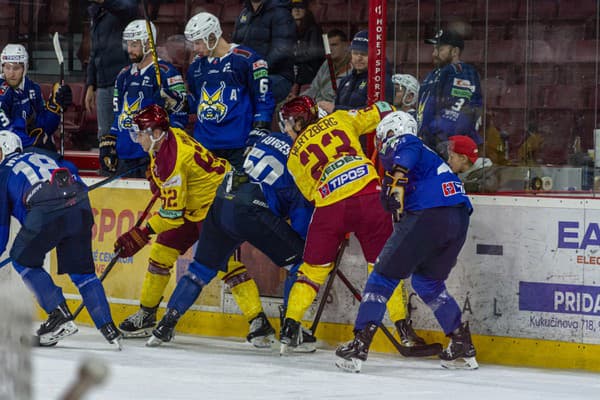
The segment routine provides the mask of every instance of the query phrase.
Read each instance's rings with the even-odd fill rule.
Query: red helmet
[[[134,116],[133,120],[135,125],[142,131],[149,129],[161,128],[165,131],[167,131],[169,127],[169,117],[167,113],[163,108],[156,104],[153,104],[144,108],[138,113]]]
[[[283,131],[284,122],[292,118],[294,122],[302,119],[302,126],[303,128],[312,123],[318,120],[318,108],[314,100],[308,96],[299,96],[285,103],[281,108],[279,113],[280,125]]]

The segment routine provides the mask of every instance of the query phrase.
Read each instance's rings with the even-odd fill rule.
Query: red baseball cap
[[[478,149],[476,144],[470,137],[463,135],[455,135],[448,138],[451,143],[450,150],[455,153],[465,155],[474,164],[478,157]]]

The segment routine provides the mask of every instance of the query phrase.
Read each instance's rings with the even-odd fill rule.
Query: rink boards
[[[474,210],[466,243],[447,284],[449,289],[463,309],[464,319],[469,320],[480,362],[560,368],[573,368],[600,371],[600,274],[600,200],[577,198],[486,196],[472,196]],[[93,248],[99,274],[113,256],[112,246],[116,237],[131,227],[151,197],[145,181],[125,180],[91,192],[91,198],[96,220]],[[178,330],[187,333],[217,336],[245,337],[248,326],[228,291],[216,278],[203,292],[191,311],[179,323]],[[110,300],[114,318],[117,323],[136,310],[149,253],[147,246],[132,259],[125,259],[118,263],[104,282]],[[337,279],[329,296],[317,333],[320,340],[332,345],[349,339],[358,305],[346,287]],[[257,278],[266,312],[274,326],[279,327],[277,305],[281,303],[280,295],[285,272],[276,268],[259,252],[246,245],[242,248],[242,259]],[[414,326],[429,340],[446,341],[430,311],[409,289]],[[355,238],[351,237],[350,246],[342,258],[341,269],[361,291],[366,275],[365,262]],[[67,277],[57,277],[71,302],[78,306],[80,298]],[[194,254],[189,250],[177,263],[172,274],[179,278]],[[395,352],[382,334],[378,334],[372,350]],[[168,299],[175,285],[175,279],[171,279],[164,297]],[[316,302],[307,316],[308,326],[316,309]],[[51,256],[49,263],[54,274],[56,261]],[[85,312],[78,318],[90,322]]]

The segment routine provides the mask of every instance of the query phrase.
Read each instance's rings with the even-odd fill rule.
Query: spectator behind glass
[[[368,62],[368,32],[365,30],[357,33],[354,37],[350,45],[351,55],[351,61],[353,69],[351,73],[340,81],[335,100],[335,104],[328,102],[322,101],[318,103],[319,107],[329,113],[341,109],[345,110],[363,108],[367,106]],[[386,73],[385,94],[385,100],[391,103],[393,100],[393,87],[389,73]],[[390,72],[391,68],[388,64],[386,71]]]
[[[284,100],[290,91],[294,79],[293,62],[293,52],[296,39],[296,27],[289,8],[289,0],[245,0],[245,6],[236,22],[232,38],[233,42],[249,47],[254,50],[267,61],[272,90],[276,103]]]
[[[472,193],[485,192],[489,193],[497,191],[498,184],[497,173],[490,158],[479,157],[476,143],[470,137],[463,135],[455,135],[448,138],[448,163],[453,172],[457,174],[463,183],[467,193]]]
[[[440,30],[434,38],[425,40],[425,43],[434,45],[432,56],[435,67],[433,71],[428,74],[420,86],[418,109],[419,135],[426,145],[438,152],[446,160],[447,141],[449,136],[455,135],[459,132],[469,136],[479,145],[483,142],[478,132],[481,123],[482,107],[482,96],[479,75],[473,66],[460,61],[460,56],[464,46],[464,40],[456,32]]]
[[[350,74],[351,70],[350,58],[351,58],[348,48],[348,40],[346,34],[342,31],[338,29],[333,29],[327,33],[336,79],[338,86],[342,78]],[[317,102],[325,101],[333,104],[336,94],[331,84],[331,77],[329,69],[328,62],[324,60],[311,83],[310,87],[300,94],[311,97]]]
[[[295,77],[294,84],[303,85],[311,83],[324,59],[324,52],[322,40],[322,31],[316,22],[313,14],[308,8],[308,0],[292,0],[292,13],[296,26],[297,41],[294,50],[294,69]]]
[[[87,9],[91,19],[90,33],[91,37],[91,53],[87,71],[85,104],[87,112],[93,113],[96,108],[98,128],[98,138],[109,134],[114,119],[113,108],[113,90],[116,77],[122,68],[128,64],[128,56],[122,42],[122,33],[125,26],[137,15],[137,2],[133,0],[96,0],[85,2],[90,4]]]

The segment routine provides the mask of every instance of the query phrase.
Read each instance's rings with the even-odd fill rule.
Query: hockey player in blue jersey
[[[139,19],[129,23],[123,32],[123,39],[127,46],[127,50],[132,64],[123,68],[117,77],[115,84],[113,103],[115,119],[111,128],[111,133],[100,138],[100,163],[103,170],[110,173],[114,172],[119,173],[124,172],[148,160],[148,157],[139,144],[133,142],[130,137],[133,116],[142,109],[152,104],[158,104],[169,112],[170,124],[175,127],[183,129],[188,121],[186,105],[186,91],[182,76],[173,65],[163,60],[158,60],[161,79],[161,87],[157,82],[155,69],[150,48],[145,20]],[[143,167],[127,176],[134,177],[145,177]],[[156,41],[156,27],[151,23],[154,41]]]
[[[187,72],[188,97],[190,112],[196,114],[197,120],[194,130],[194,138],[219,157],[227,159],[238,172],[243,170],[244,151],[248,137],[270,128],[274,106],[266,61],[249,48],[228,42],[223,38],[219,20],[210,13],[202,12],[191,18],[185,27],[185,38],[193,43],[194,49],[199,55],[194,59]]]
[[[458,255],[465,241],[472,207],[460,180],[443,160],[417,137],[417,123],[408,113],[397,111],[386,116],[377,127],[376,144],[385,173],[382,183],[381,199],[383,207],[394,216],[394,230],[377,259],[373,271],[368,277],[354,327],[355,339],[338,347],[336,351],[336,365],[342,369],[354,372],[360,371],[362,362],[366,360],[372,339],[384,316],[387,301],[400,281],[412,275],[412,288],[431,309],[444,332],[450,339],[449,345],[439,356],[445,368],[477,368],[476,353],[471,340],[468,322],[461,322],[461,311],[455,300],[446,290],[445,281],[456,263]]]
[[[113,322],[103,286],[95,273],[91,244],[93,217],[86,186],[77,174],[77,169],[57,154],[43,149],[22,153],[23,148],[19,136],[3,129],[0,133],[0,253],[4,252],[7,246],[12,216],[20,222],[21,227],[10,249],[12,265],[35,296],[39,304],[49,315],[37,331],[40,346],[52,346],[63,338],[76,333],[77,329],[60,287],[56,286],[51,277],[43,267],[44,258],[49,251],[56,248],[59,274],[67,274],[80,293],[84,303],[94,323],[108,341],[120,348],[120,334]]]
[[[60,115],[71,104],[72,98],[71,88],[67,85],[62,86],[56,82],[53,86],[52,92],[47,102],[43,98],[40,86],[27,77],[28,63],[28,54],[24,46],[17,44],[7,44],[0,55],[2,70],[0,77],[0,129],[6,129],[15,132],[20,138],[25,148],[33,146],[55,149],[52,135],[56,130],[60,121]]]
[[[447,160],[447,137],[458,134],[470,136],[477,144],[481,144],[482,140],[478,133],[481,124],[482,106],[482,96],[479,75],[473,66],[460,61],[460,55],[464,47],[464,41],[459,35],[451,31],[439,31],[435,38],[427,39],[426,43],[435,45],[432,54],[435,66],[434,70],[427,75],[420,85],[418,108],[419,137],[423,138],[423,142]]]
[[[169,301],[166,314],[157,326],[148,342],[150,346],[170,341],[177,322],[199,295],[203,287],[213,279],[219,271],[226,271],[228,260],[238,246],[247,241],[272,259],[274,264],[293,270],[301,261],[305,238],[313,209],[312,205],[302,196],[286,166],[287,160],[293,141],[287,134],[277,132],[265,136],[256,143],[245,159],[244,168],[249,180],[236,187],[232,182],[235,176],[233,170],[229,173],[217,191],[217,195],[204,221],[193,262],[189,265],[187,273],[182,277]],[[263,311],[256,285],[244,267],[228,272],[223,280],[230,285],[246,285],[244,303],[238,304],[250,323],[250,330],[246,339],[257,347],[269,347],[274,339],[274,330]],[[304,335],[306,345],[296,350],[303,352],[315,351],[315,340],[307,331]],[[292,221],[289,225],[286,221],[287,217]]]

